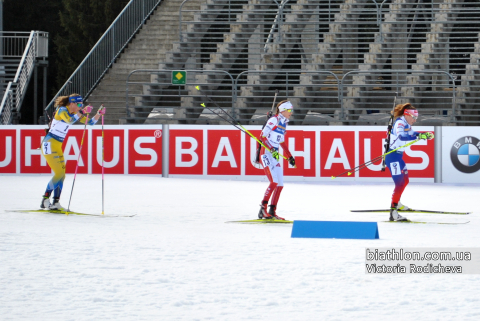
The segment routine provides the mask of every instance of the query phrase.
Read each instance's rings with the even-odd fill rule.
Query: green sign
[[[172,85],[185,85],[187,76],[187,72],[185,71],[172,71]]]

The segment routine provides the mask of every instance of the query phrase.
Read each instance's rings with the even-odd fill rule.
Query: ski
[[[28,213],[41,213],[54,214],[58,214],[67,215],[67,213],[63,211],[57,210],[6,210],[6,212]],[[110,217],[131,217],[136,216],[136,214],[130,215],[107,215],[99,214],[83,213],[70,211],[69,210],[68,215],[76,215],[89,216]]]
[[[469,223],[469,221],[459,222],[436,222],[418,221],[414,221],[409,220],[405,221],[383,221],[381,222],[390,223],[404,223],[423,224],[447,224],[452,225],[461,224],[465,224]]]
[[[233,221],[228,221],[225,223],[244,223],[249,224],[247,223],[256,224],[290,224],[294,222],[292,221],[285,220],[267,219],[254,219],[256,220],[251,220]]]
[[[427,210],[413,209],[409,209],[407,210],[398,210],[398,212],[409,213],[417,213],[438,214],[444,214],[463,215],[467,215],[472,213],[470,212],[455,212],[441,211]],[[349,210],[352,212],[390,212],[390,209],[375,209],[373,210]]]

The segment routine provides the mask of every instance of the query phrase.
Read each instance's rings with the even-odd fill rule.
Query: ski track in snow
[[[164,178],[156,176],[112,175],[105,176],[105,214],[138,214],[134,217],[94,217],[37,213],[12,213],[3,210],[37,209],[50,175],[7,175],[0,178],[0,320],[348,320],[480,320],[479,275],[365,275],[365,247],[478,247],[480,243],[479,197],[480,185],[451,185],[410,183],[401,200],[413,208],[453,211],[474,211],[470,216],[452,215],[406,214],[410,219],[438,221],[471,221],[467,225],[403,224],[379,223],[380,240],[291,239],[291,225],[224,224],[232,220],[255,219],[267,182]],[[286,182],[278,207],[279,215],[293,220],[386,221],[389,213],[350,213],[350,209],[371,209],[388,207],[394,184],[300,183]],[[101,175],[78,175],[71,205],[72,210],[89,213],[101,213]],[[73,176],[67,175],[61,205],[68,205]]]

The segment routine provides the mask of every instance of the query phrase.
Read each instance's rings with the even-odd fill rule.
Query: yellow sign
[[[187,72],[185,71],[172,71],[172,85],[185,85],[187,76]]]

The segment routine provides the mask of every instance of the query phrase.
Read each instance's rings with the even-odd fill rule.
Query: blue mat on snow
[[[291,238],[328,238],[351,239],[379,239],[379,235],[377,222],[362,222],[340,221],[299,221],[295,220],[293,224]]]

